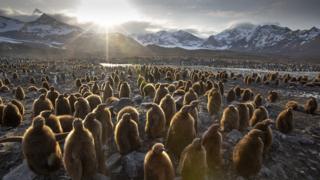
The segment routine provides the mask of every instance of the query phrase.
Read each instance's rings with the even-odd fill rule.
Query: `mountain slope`
[[[200,38],[188,32],[181,30],[177,31],[172,31],[174,32],[165,31],[159,31],[155,33],[150,33],[137,35],[133,35],[134,38],[139,42],[144,45],[156,45],[166,47],[180,47],[188,49],[200,46],[203,42],[203,39]]]
[[[25,23],[18,20],[2,16],[0,16],[0,32],[16,31],[21,29],[23,26],[24,24]]]
[[[20,32],[25,33],[31,33],[41,37],[56,35],[66,35],[75,32],[79,32],[82,30],[78,27],[69,25],[59,21],[48,15],[44,13],[39,18],[34,21],[26,23],[20,30]]]

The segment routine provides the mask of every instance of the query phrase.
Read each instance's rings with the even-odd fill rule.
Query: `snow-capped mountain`
[[[216,35],[210,37],[203,43],[201,47],[212,49],[224,49],[241,51],[266,52],[272,52],[276,53],[281,52],[295,51],[300,49],[304,46],[320,37],[320,30],[314,27],[308,30],[300,30],[294,31],[288,28],[275,25],[258,25],[258,26],[246,24],[246,25],[235,26],[235,27],[228,29]]]
[[[25,24],[20,30],[20,32],[25,33],[31,33],[42,37],[56,35],[65,35],[76,32],[80,32],[82,30],[78,27],[72,26],[59,21],[48,15],[44,13],[39,18],[34,21],[26,23]]]
[[[142,44],[145,45],[156,45],[164,47],[179,47],[187,49],[198,47],[204,42],[204,40],[188,32],[181,30],[177,31],[159,31],[155,33],[150,33],[137,35],[133,35],[132,37]]]
[[[52,17],[44,13],[35,20],[30,22],[22,22],[14,19],[8,18],[4,18],[0,19],[0,22],[4,24],[4,21],[7,26],[0,32],[1,42],[29,43],[43,44],[54,47],[59,47],[63,46],[64,42],[82,32],[81,28],[74,26],[69,25],[59,21]]]
[[[18,20],[2,16],[0,16],[0,32],[16,31],[22,28],[24,24],[24,23]]]
[[[256,25],[248,23],[243,23],[231,27],[215,35],[213,35],[204,40],[190,33],[181,30],[172,32],[166,31],[161,31],[154,33],[147,33],[133,36],[137,41],[146,46],[149,45],[155,45],[163,47],[178,47],[186,49],[200,49],[223,50],[227,50],[251,52],[282,53],[286,53],[303,51],[309,48],[315,49],[315,46],[319,47],[318,42],[320,38],[320,30],[314,27],[308,30],[298,30],[294,31],[288,28],[270,24],[264,25]]]
[[[151,33],[131,35],[132,39],[124,35],[110,46],[111,47],[118,41],[124,42],[126,48],[130,47],[140,52],[148,52],[148,45],[158,46],[167,48],[177,47],[189,50],[201,49],[212,50],[228,50],[240,52],[258,53],[260,54],[267,53],[285,55],[315,56],[320,57],[320,29],[314,27],[307,30],[292,30],[286,27],[282,27],[277,25],[256,25],[248,24],[239,24],[231,27],[217,34],[211,36],[206,39],[203,39],[183,30],[173,31],[160,31],[155,33]],[[30,22],[23,22],[10,18],[0,16],[0,44],[15,44],[23,45],[27,44],[34,47],[41,46],[60,48],[64,49],[70,47],[74,49],[79,45],[89,52],[94,51],[93,46],[97,49],[101,46],[104,50],[104,36],[99,33],[87,32],[76,26],[73,26],[57,20],[49,15],[43,14],[35,20]],[[85,45],[91,39],[92,40],[90,47]],[[115,51],[122,52],[118,49],[126,49],[119,46]],[[115,38],[119,36],[111,36]]]
[[[249,41],[257,26],[252,24],[242,24],[235,26],[229,28],[216,35],[212,35],[200,46],[210,49],[229,49],[235,46],[240,47],[245,47],[248,42]]]

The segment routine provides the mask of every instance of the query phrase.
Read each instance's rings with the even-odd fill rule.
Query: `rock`
[[[241,132],[235,129],[234,129],[226,135],[226,137],[229,141],[230,142],[235,143],[239,141],[243,136]]]
[[[143,173],[143,165],[145,154],[143,153],[137,152],[135,151],[122,157],[121,162],[123,169],[124,173],[130,178],[136,178]]]
[[[288,179],[288,177],[286,173],[280,164],[276,164],[274,165],[269,169],[274,173],[275,173],[277,178],[280,179]]]
[[[136,95],[136,97],[135,95],[133,99],[134,103],[139,104],[141,104],[143,100],[143,97],[140,95]]]
[[[3,177],[3,180],[22,180],[20,179],[28,180],[32,180],[36,178],[38,176],[30,170],[25,160],[24,162],[12,170],[7,174]]]
[[[120,153],[115,153],[113,154],[106,160],[106,164],[108,168],[108,169],[112,171],[112,170],[117,168],[121,163],[121,157]]]
[[[120,98],[120,100],[111,104],[110,107],[111,105],[110,109],[111,108],[116,112],[118,112],[123,108],[127,106],[133,106],[134,104],[134,102],[129,98]]]
[[[299,143],[302,145],[313,145],[315,143],[313,139],[301,136],[299,139]]]
[[[261,176],[267,177],[271,177],[272,175],[272,174],[271,170],[264,166],[264,167],[261,168],[260,172]]]

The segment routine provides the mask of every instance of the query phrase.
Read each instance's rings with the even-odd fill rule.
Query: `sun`
[[[133,20],[141,20],[141,17],[137,10],[132,7],[126,0],[115,0],[117,1],[109,0],[86,0],[81,2],[81,3],[74,14],[78,17],[79,21],[86,22],[93,22],[99,25],[104,27],[109,28],[113,26],[118,25],[125,22]]]

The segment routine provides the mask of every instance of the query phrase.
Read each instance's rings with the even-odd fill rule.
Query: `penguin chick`
[[[174,180],[175,176],[174,168],[170,158],[166,152],[165,151],[164,145],[160,143],[157,143],[153,145],[152,149],[148,151],[145,157],[144,162],[144,180]]]
[[[269,119],[267,119],[257,123],[254,127],[254,129],[258,129],[264,132],[264,134],[261,138],[264,144],[264,154],[269,151],[269,150],[271,146],[273,141],[272,130],[270,126],[272,124],[274,124],[273,120]]]
[[[307,100],[304,106],[304,109],[306,113],[313,114],[315,113],[318,107],[316,99],[313,97],[311,97],[311,98]]]
[[[187,146],[182,152],[178,168],[178,172],[180,172],[183,180],[196,180],[194,179],[201,180],[205,180],[206,178],[207,167],[206,152],[205,148],[202,146],[201,141],[199,138],[195,138],[192,142],[192,143]]]
[[[249,125],[253,127],[256,123],[257,123],[269,118],[268,112],[265,107],[261,106],[256,109],[254,111],[249,123],[251,124]]]
[[[222,150],[221,152],[222,146],[222,136],[220,132],[219,131],[219,127],[221,127],[217,124],[212,124],[204,134],[202,140],[202,144],[206,150],[207,164],[210,171],[214,171],[216,169],[221,167],[222,163]]]
[[[171,120],[176,112],[177,111],[176,109],[176,105],[175,101],[171,95],[169,94],[168,94],[163,98],[162,99],[160,103],[160,106],[162,109],[165,115],[166,123],[166,128],[168,128],[170,124]]]
[[[173,117],[170,124],[168,132],[167,137],[166,147],[170,155],[174,155],[172,157],[179,158],[181,153],[186,146],[192,142],[192,141],[196,136],[196,132],[194,126],[194,119],[191,115],[190,112],[197,106],[188,105],[184,105]]]
[[[222,131],[224,131],[228,132],[232,130],[233,129],[239,129],[239,113],[236,107],[232,105],[229,105],[224,111],[222,117],[220,121],[221,125],[220,126]]]
[[[71,109],[68,99],[63,96],[65,95],[60,94],[56,100],[55,103],[55,114],[58,115],[70,115],[71,113]]]
[[[264,134],[261,130],[255,129],[253,129],[238,142],[235,147],[233,151],[233,164],[238,174],[244,177],[249,177],[258,174],[262,166],[263,151],[264,145],[264,144],[261,138]]]
[[[276,120],[276,128],[281,132],[286,134],[291,132],[293,129],[293,116],[292,109],[288,108],[279,113],[279,114]]]
[[[64,151],[63,160],[65,168],[68,174],[72,179],[76,180],[87,179],[91,179],[97,172],[97,165],[98,165],[95,148],[94,139],[90,131],[86,128],[84,126],[80,119],[76,119],[73,123],[73,130],[69,134],[66,139],[64,147]]]
[[[48,110],[53,110],[54,108],[51,101],[48,98],[47,99],[45,94],[41,94],[36,100],[34,100],[32,107],[33,117],[35,117],[39,115],[41,111]]]
[[[148,110],[146,114],[146,118],[145,131],[148,137],[152,139],[157,138],[163,137],[165,133],[166,122],[165,115],[161,107],[155,103],[149,103],[151,104],[147,104],[146,107]]]
[[[39,116],[33,119],[32,124],[26,131],[22,140],[22,144],[23,154],[26,159],[28,165],[32,171],[39,175],[49,175],[57,170],[61,167],[62,163],[62,155],[61,150],[59,144],[56,140],[55,135],[49,127],[45,125],[44,119]]]
[[[117,148],[121,155],[124,155],[129,153],[140,148],[141,144],[140,136],[139,135],[138,126],[136,122],[131,119],[131,115],[129,113],[125,113],[122,117],[122,118],[117,124],[115,128],[115,140],[117,147]]]

